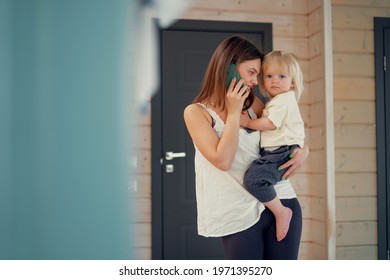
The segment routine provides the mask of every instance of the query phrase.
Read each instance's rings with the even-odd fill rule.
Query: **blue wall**
[[[128,140],[124,133],[123,105],[125,92],[121,81],[131,2],[123,0],[24,0],[0,0],[0,185],[0,259],[131,259],[129,244],[129,218],[125,145]]]

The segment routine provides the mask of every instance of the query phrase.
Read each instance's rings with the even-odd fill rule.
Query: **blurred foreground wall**
[[[129,135],[126,135],[124,99],[126,88],[124,81],[123,65],[127,40],[129,19],[134,7],[133,1],[119,0],[112,1],[106,0],[0,0],[0,259],[130,259],[129,212],[127,204],[126,148]]]

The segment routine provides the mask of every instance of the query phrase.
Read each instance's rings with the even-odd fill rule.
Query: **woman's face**
[[[240,64],[238,64],[237,69],[242,79],[243,77],[244,79],[244,83],[251,89],[256,85],[258,84],[258,76],[260,72],[261,66],[261,60],[259,59],[254,59],[252,60],[247,60]]]

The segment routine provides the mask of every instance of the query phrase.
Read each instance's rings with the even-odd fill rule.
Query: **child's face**
[[[272,64],[267,66],[264,70],[263,75],[263,83],[264,87],[271,97],[274,97],[279,94],[284,93],[293,89],[293,82],[292,78],[289,73],[287,66],[278,64]]]

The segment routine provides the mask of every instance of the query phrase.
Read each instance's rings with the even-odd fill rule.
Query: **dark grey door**
[[[226,37],[239,33],[248,38],[264,50],[265,46],[264,24],[257,24],[257,32],[250,33],[245,31],[244,26],[251,31],[252,25],[236,23],[236,28],[231,31],[220,29],[226,23],[214,22],[208,22],[205,28],[196,29],[196,25],[206,23],[193,21],[182,21],[168,29],[162,30],[160,34],[161,50],[161,92],[154,98],[152,111],[153,117],[152,123],[153,155],[153,258],[160,259],[224,259],[223,253],[222,242],[220,238],[207,238],[197,235],[197,218],[194,171],[194,147],[185,126],[183,115],[184,108],[190,104],[199,91],[205,70],[213,52],[219,43]],[[265,25],[271,33],[270,26]],[[213,25],[215,30],[211,30]]]
[[[386,70],[384,74],[385,79],[384,84],[385,84],[386,106],[386,148],[387,146],[386,159],[387,172],[386,176],[387,180],[386,189],[386,220],[382,221],[386,224],[387,239],[386,237],[387,243],[387,259],[390,260],[390,68],[389,70],[390,64],[390,25],[384,30],[384,40],[385,42],[384,46],[384,50],[386,62]]]
[[[390,259],[390,18],[375,18],[375,69],[376,91],[377,133],[377,171],[378,193],[378,259]]]

